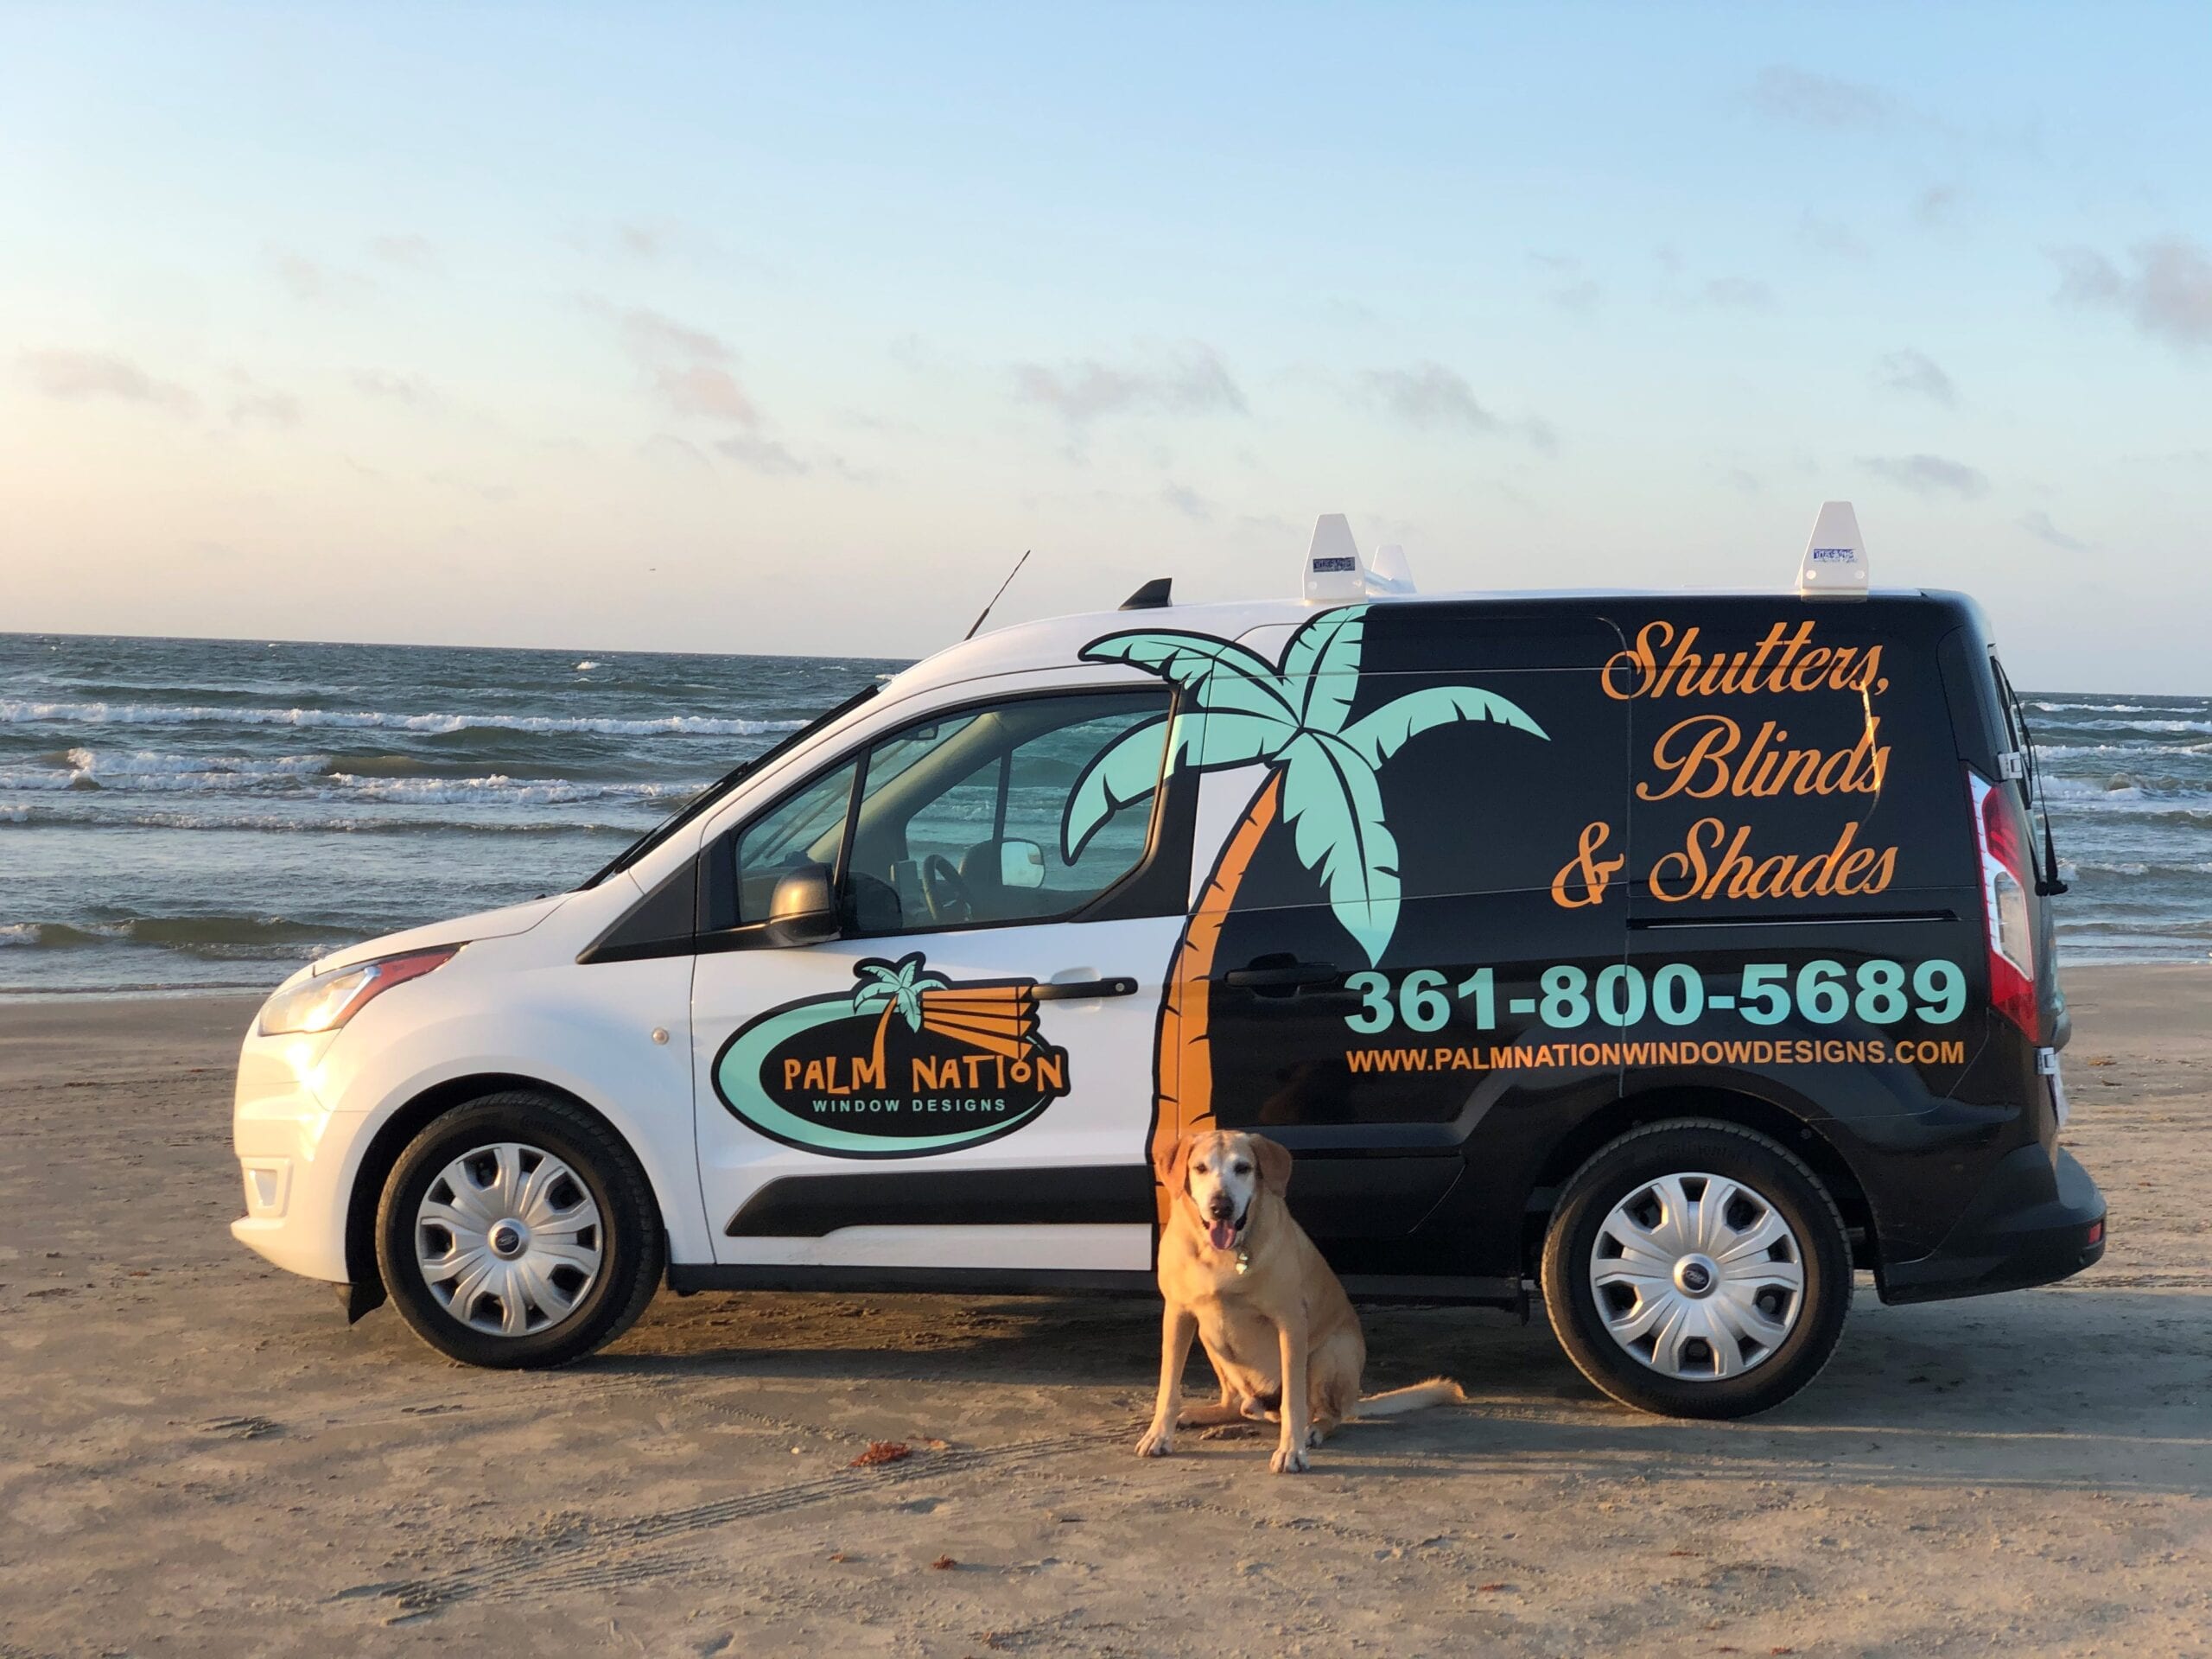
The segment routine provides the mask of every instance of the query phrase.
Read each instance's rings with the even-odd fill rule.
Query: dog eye
[[[1240,1175],[1250,1173],[1251,1166],[1245,1162],[1238,1162],[1233,1166],[1233,1173]]]
[[[1198,1163],[1194,1166],[1195,1170],[1200,1173],[1209,1173],[1209,1166],[1204,1163]]]

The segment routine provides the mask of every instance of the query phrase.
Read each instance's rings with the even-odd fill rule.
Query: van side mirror
[[[1008,890],[1035,890],[1044,886],[1046,872],[1043,849],[1033,841],[1008,838],[1000,842],[1001,886]]]
[[[783,874],[772,890],[765,931],[769,942],[779,947],[809,945],[837,937],[840,930],[830,870],[811,863]]]

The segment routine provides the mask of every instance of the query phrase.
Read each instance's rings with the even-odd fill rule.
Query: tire
[[[1773,1408],[1813,1382],[1832,1357],[1847,1319],[1853,1285],[1850,1247],[1840,1211],[1815,1173],[1770,1138],[1719,1120],[1679,1119],[1641,1128],[1602,1147],[1568,1181],[1545,1238],[1541,1277],[1548,1318],[1558,1339],[1581,1373],[1614,1401],[1654,1414],[1697,1419],[1732,1419]]]
[[[641,1314],[664,1275],[666,1244],[657,1205],[644,1173],[626,1146],[597,1118],[569,1100],[530,1090],[512,1090],[472,1100],[430,1122],[405,1148],[385,1181],[376,1218],[377,1259],[389,1296],[410,1327],[433,1348],[467,1364],[500,1369],[546,1369],[577,1360],[620,1336]]]

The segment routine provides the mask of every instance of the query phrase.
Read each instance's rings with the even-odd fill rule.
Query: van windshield
[[[761,766],[796,748],[877,695],[879,687],[872,683],[838,703],[755,757],[743,762],[705,788],[585,880],[575,891],[588,891],[642,859],[683,827],[709,810]]]

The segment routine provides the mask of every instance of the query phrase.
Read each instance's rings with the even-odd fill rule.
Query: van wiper
[[[584,881],[575,891],[588,891],[636,863],[689,823],[696,820],[760,767],[804,743],[878,694],[879,687],[873,683],[787,735],[762,753],[743,762],[705,788]]]

